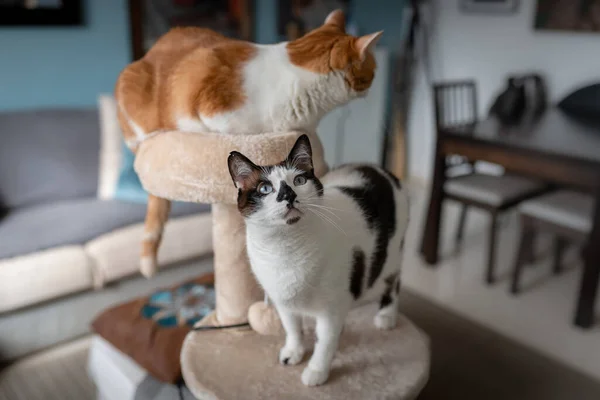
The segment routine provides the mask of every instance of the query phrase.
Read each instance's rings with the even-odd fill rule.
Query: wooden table
[[[446,178],[446,156],[452,154],[465,156],[472,161],[486,161],[501,165],[508,171],[545,180],[554,183],[573,186],[593,194],[596,198],[592,231],[583,252],[584,267],[574,323],[581,327],[588,328],[594,323],[594,307],[600,274],[600,125],[586,124],[567,116],[557,109],[550,109],[536,121],[524,123],[513,127],[503,127],[495,120],[489,119],[468,127],[444,129],[438,133],[435,155],[434,174],[429,207],[422,242],[421,251],[427,263],[432,265],[437,263],[443,198],[443,189]]]

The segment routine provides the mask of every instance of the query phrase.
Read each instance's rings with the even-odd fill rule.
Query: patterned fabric
[[[157,324],[162,327],[168,328],[186,325],[191,326],[201,319],[213,310],[215,306],[215,296],[214,287],[209,285],[203,285],[192,282],[182,285],[172,290],[165,290],[159,291],[150,296],[147,304],[142,307],[141,312],[142,316],[147,319],[152,319]]]

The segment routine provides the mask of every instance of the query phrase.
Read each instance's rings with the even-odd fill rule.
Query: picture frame
[[[141,58],[149,50],[159,37],[165,34],[172,28],[180,26],[192,26],[208,28],[232,38],[250,41],[254,40],[254,0],[129,0],[133,60]]]
[[[517,11],[519,4],[519,0],[461,0],[461,11],[468,13],[491,14],[512,14]]]
[[[569,32],[574,33],[600,33],[600,0],[573,0],[569,2],[564,2],[553,0],[537,0],[536,4],[534,24],[534,29],[539,31]]]
[[[330,12],[337,9],[344,11],[347,21],[351,18],[351,0],[323,0],[319,1],[305,0],[278,0],[278,20],[277,25],[278,37],[281,41],[298,39],[309,31],[321,26]]]
[[[82,0],[0,0],[0,26],[77,26],[83,24],[83,9]]]

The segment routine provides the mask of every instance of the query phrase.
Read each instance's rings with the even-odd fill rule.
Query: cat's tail
[[[146,212],[144,235],[142,242],[140,265],[140,271],[145,278],[149,278],[156,274],[158,267],[157,256],[166,222],[171,208],[171,203],[169,200],[154,196],[150,194],[148,197],[147,214]]]

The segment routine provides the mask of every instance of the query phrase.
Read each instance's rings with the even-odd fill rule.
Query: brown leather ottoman
[[[213,310],[215,301],[214,290],[214,275],[210,274],[166,289],[158,290],[146,297],[133,300],[110,308],[102,312],[92,323],[92,329],[108,343],[127,356],[156,379],[165,383],[175,384],[181,381],[180,351],[185,337],[195,323]]]

